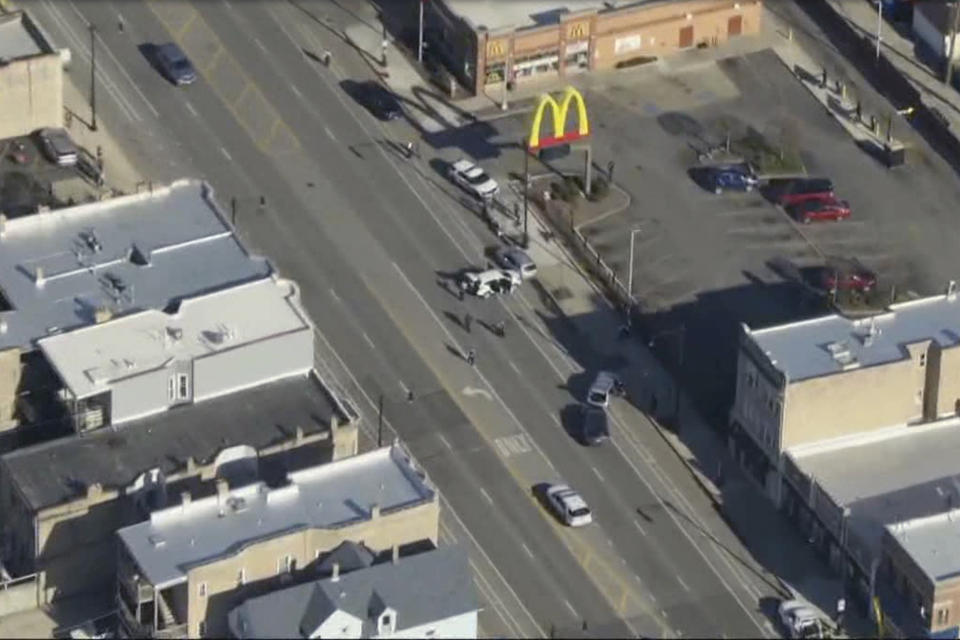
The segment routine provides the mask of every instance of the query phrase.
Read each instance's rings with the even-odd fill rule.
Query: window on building
[[[292,572],[295,569],[296,563],[295,559],[292,555],[288,554],[278,559],[277,566],[277,574]]]
[[[201,582],[198,587],[198,592],[200,597],[205,597],[207,594],[207,583],[205,582]]]
[[[940,607],[936,609],[936,623],[939,625],[946,625],[949,621],[949,609],[946,607]]]
[[[175,376],[170,376],[168,380],[168,400],[176,400],[176,380]]]
[[[198,634],[200,638],[205,637],[206,633],[206,626],[205,621],[200,621],[198,625]]]
[[[179,399],[188,399],[188,385],[189,379],[188,375],[184,374],[178,374],[177,377],[178,391],[178,395]]]
[[[921,352],[919,358],[919,365],[920,367],[924,367],[926,363],[926,352]]]

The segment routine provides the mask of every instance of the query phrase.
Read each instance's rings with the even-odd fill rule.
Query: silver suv
[[[598,372],[594,381],[590,387],[586,399],[588,404],[596,407],[605,408],[609,405],[609,398],[617,383],[617,379],[615,375],[607,371]]]

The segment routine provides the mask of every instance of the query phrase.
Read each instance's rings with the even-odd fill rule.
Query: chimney
[[[370,519],[373,520],[379,518],[380,514],[380,505],[375,503],[370,506]]]
[[[333,563],[332,568],[331,582],[338,582],[339,578],[340,568],[339,563]]]
[[[397,564],[399,559],[399,546],[395,544],[394,544],[392,548],[392,562],[393,564]]]
[[[37,287],[43,287],[45,279],[44,274],[43,268],[41,266],[37,266],[35,270],[35,282]]]
[[[957,282],[951,279],[948,283],[946,291],[946,296],[948,300],[952,301],[956,299],[957,289]]]
[[[331,431],[335,431],[339,426],[339,420],[337,416],[335,415],[331,415],[329,420],[330,424],[330,427]]]
[[[187,458],[186,465],[187,473],[192,476],[192,475],[196,474],[197,470],[197,466],[195,461],[192,456]]]
[[[218,479],[216,482],[217,493],[219,497],[226,497],[229,493],[229,486],[228,482],[224,479]]]
[[[181,505],[184,507],[188,506],[192,500],[192,494],[188,491],[182,491],[181,494]]]
[[[304,431],[301,426],[297,426],[295,432],[295,440],[297,444],[302,444],[304,437]]]

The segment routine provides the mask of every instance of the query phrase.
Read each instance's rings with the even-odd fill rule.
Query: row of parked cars
[[[747,165],[732,165],[707,168],[705,177],[708,188],[718,195],[728,191],[743,191],[748,192],[762,188],[770,199],[785,209],[795,221],[807,224],[816,221],[830,220],[837,221],[851,217],[851,211],[849,203],[836,197],[832,181],[826,178],[795,177],[772,179],[761,182]]]

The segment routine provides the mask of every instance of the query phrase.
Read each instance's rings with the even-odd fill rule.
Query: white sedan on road
[[[472,161],[465,159],[461,159],[451,165],[448,172],[449,178],[476,197],[483,199],[493,198],[499,191],[499,185],[480,167]]]
[[[583,498],[566,484],[551,485],[546,490],[546,496],[549,504],[566,525],[573,527],[585,526],[592,522],[592,515],[590,510]]]

